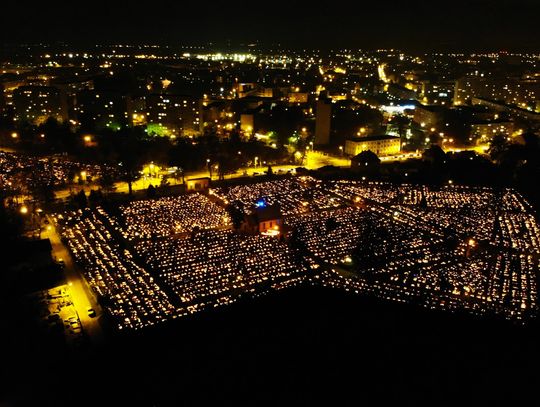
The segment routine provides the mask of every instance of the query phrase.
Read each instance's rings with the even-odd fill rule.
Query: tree
[[[497,162],[499,162],[505,152],[509,147],[510,143],[508,142],[507,137],[503,134],[496,134],[490,142],[488,152],[491,159]]]
[[[177,181],[181,178],[182,182],[182,184],[185,184],[185,174],[183,168],[179,167],[175,170],[175,171],[173,175],[174,177]]]
[[[161,180],[160,181],[160,188],[165,188],[169,186],[170,184],[167,176],[162,176]]]
[[[80,190],[74,197],[74,200],[75,204],[81,208],[81,209],[86,207],[88,203],[87,200],[86,194],[85,194],[84,190]]]
[[[397,132],[402,139],[405,137],[407,128],[408,127],[410,123],[410,119],[409,119],[405,116],[399,115],[395,115],[390,122],[391,126],[392,125],[396,128]]]
[[[144,135],[132,129],[120,130],[115,136],[116,142],[115,147],[121,170],[121,177],[128,185],[129,195],[132,196],[132,184],[139,178],[142,167],[146,159],[146,149],[144,143]]]
[[[146,194],[148,198],[152,199],[156,197],[157,193],[156,188],[151,184],[150,184],[147,189]]]
[[[444,162],[446,158],[446,154],[442,149],[440,146],[433,144],[435,145],[432,145],[427,149],[423,152],[422,157],[424,160],[429,162],[433,164],[439,164],[444,163]]]
[[[224,149],[218,156],[218,173],[219,179],[224,179],[225,175],[235,173],[240,167],[238,155]]]
[[[105,193],[109,193],[113,192],[116,188],[115,183],[115,177],[111,171],[104,171],[98,181],[98,184],[102,189]]]
[[[363,151],[354,157],[354,160],[360,168],[377,166],[380,164],[380,160],[377,155],[373,152],[369,150],[365,150],[367,151]]]
[[[24,223],[20,213],[12,208],[7,208],[4,203],[4,199],[0,199],[0,229],[3,233],[0,233],[0,245],[1,243],[3,248],[5,244],[14,240],[21,236],[24,228]]]
[[[95,206],[101,202],[103,198],[102,192],[100,190],[96,190],[92,189],[90,192],[88,199],[89,203],[94,206]]]
[[[38,201],[46,204],[54,201],[55,197],[54,186],[46,182],[40,182],[33,185],[32,188],[32,193],[35,199]]]
[[[237,203],[234,202],[230,204],[226,208],[228,213],[231,218],[234,229],[237,230],[240,228],[245,216],[245,213]]]

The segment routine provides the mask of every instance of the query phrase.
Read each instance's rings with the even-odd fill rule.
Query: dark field
[[[537,399],[539,349],[535,321],[523,328],[505,321],[481,319],[438,312],[349,295],[339,291],[305,287],[281,292],[259,299],[241,301],[235,305],[130,336],[114,335],[105,347],[67,351],[44,338],[36,337],[30,328],[21,327],[16,333],[3,331],[1,401],[0,406],[54,406],[71,405],[119,406],[280,405],[378,405],[390,401],[401,404],[431,401],[432,405],[511,402],[517,406]]]

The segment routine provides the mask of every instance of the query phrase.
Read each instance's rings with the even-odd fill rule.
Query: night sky
[[[462,0],[448,1],[430,0],[336,1],[310,2],[302,0],[253,0],[205,1],[189,0],[166,1],[154,0],[142,4],[134,1],[100,1],[44,1],[38,6],[29,7],[26,2],[9,1],[2,5],[3,17],[0,27],[1,43],[40,42],[64,41],[73,44],[122,43],[204,44],[210,42],[225,44],[230,41],[233,47],[242,43],[257,42],[266,45],[280,44],[289,48],[372,48],[394,47],[412,51],[442,50],[540,50],[540,0]]]

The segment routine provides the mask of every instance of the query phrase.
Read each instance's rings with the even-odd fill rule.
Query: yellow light
[[[11,135],[11,137],[15,139],[16,138],[18,138],[18,134],[15,132],[14,131]]]
[[[83,138],[86,143],[87,141],[87,143],[91,141],[91,136],[89,135],[85,135],[87,136],[83,136],[85,137]]]
[[[28,213],[28,209],[27,207],[23,205],[20,209],[20,213],[22,214],[26,214]]]
[[[468,245],[472,247],[474,247],[476,244],[475,240],[471,238],[471,239],[468,240]]]

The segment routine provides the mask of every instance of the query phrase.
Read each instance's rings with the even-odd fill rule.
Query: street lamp
[[[206,160],[207,166],[209,173],[209,177],[212,178],[212,167],[210,163],[211,160],[208,157]]]
[[[339,146],[341,156],[343,156],[343,146]]]
[[[24,215],[28,213],[28,209],[27,206],[23,205],[22,207],[21,205],[20,212],[20,213]]]

